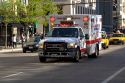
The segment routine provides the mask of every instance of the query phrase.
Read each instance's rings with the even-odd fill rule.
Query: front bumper
[[[29,51],[34,51],[38,50],[38,47],[32,46],[27,46],[23,47],[24,50]]]
[[[63,58],[68,57],[66,58],[70,57],[68,58],[75,57],[76,52],[76,48],[71,48],[73,49],[68,49],[65,51],[57,51],[47,52],[43,49],[38,49],[38,54],[40,57],[53,58]]]
[[[125,41],[121,40],[112,40],[108,42],[111,44],[116,44],[123,43]]]

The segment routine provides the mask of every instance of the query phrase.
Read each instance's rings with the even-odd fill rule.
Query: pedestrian
[[[12,42],[13,48],[17,47],[17,43],[16,45],[17,41],[17,38],[15,34],[13,34],[12,38]]]
[[[24,44],[24,43],[26,40],[25,34],[23,33],[22,32],[21,36],[22,48]]]
[[[8,38],[8,47],[12,47],[12,37],[10,35]]]

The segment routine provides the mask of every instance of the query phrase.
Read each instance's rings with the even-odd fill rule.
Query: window
[[[79,29],[80,35],[80,37],[84,37],[83,33],[81,28]]]
[[[62,28],[61,27],[59,28],[55,28],[48,33],[47,36],[48,37],[76,37],[77,39],[78,35],[78,29],[76,28],[70,28],[66,27]]]

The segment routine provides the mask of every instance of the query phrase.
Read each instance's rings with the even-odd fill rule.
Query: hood
[[[123,39],[123,37],[111,37],[110,40],[115,39]]]
[[[58,37],[46,37],[46,38],[40,41],[40,43],[45,42],[62,42],[71,43],[78,42],[78,38],[71,38],[67,37],[69,38],[61,37],[56,38]]]
[[[38,42],[26,42],[26,45],[34,45],[38,44]]]

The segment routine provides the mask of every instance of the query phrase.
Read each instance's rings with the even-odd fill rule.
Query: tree
[[[58,8],[57,8],[56,4],[54,4],[52,0],[29,0],[29,3],[28,4],[24,4],[21,2],[20,1],[20,0],[13,1],[11,0],[6,0],[8,1],[4,1],[0,3],[0,19],[2,16],[2,20],[1,20],[4,24],[5,22],[6,30],[5,46],[6,48],[7,46],[7,29],[8,23],[15,22],[23,22],[26,26],[30,23],[32,23],[36,22],[36,21],[45,25],[47,25],[48,21],[47,17],[48,17],[47,15],[56,13],[58,12]]]
[[[29,1],[27,5],[23,4],[20,3],[22,2],[18,2],[16,3],[17,5],[18,18],[20,18],[20,21],[24,26],[26,30],[27,31],[25,31],[28,38],[29,35],[27,33],[29,28],[27,28],[31,25],[35,24],[35,25],[39,24],[43,24],[43,34],[45,33],[45,28],[44,26],[47,26],[49,21],[48,20],[49,15],[52,14],[56,14],[59,10],[56,5],[52,0],[29,0]]]
[[[1,2],[0,5],[0,16],[2,17],[1,22],[3,22],[5,25],[6,30],[5,35],[5,49],[7,46],[7,32],[8,34],[7,29],[8,23],[10,23],[16,21],[16,20],[15,16],[16,18],[15,13],[13,2],[7,1],[3,1],[5,2]]]
[[[46,25],[47,25],[48,21],[48,15],[56,13],[59,11],[55,3],[54,4],[52,0],[30,0],[28,4],[29,5],[20,5],[22,4],[18,5],[19,9],[18,7],[18,12],[21,17],[21,21],[27,23],[35,22],[38,21],[38,22],[43,24]],[[21,10],[21,12],[19,8],[23,8]]]
[[[41,23],[45,26],[47,26],[48,22],[48,15],[57,13],[59,11],[55,3],[54,4],[52,0],[29,0],[28,5],[23,4],[20,2],[15,3],[17,4],[18,19],[19,18],[20,18],[20,22],[24,24],[23,25],[26,27],[24,28],[28,28],[30,24],[35,24],[33,23],[41,24]],[[45,30],[43,26],[43,35]],[[27,34],[26,34],[27,36],[29,35]]]

